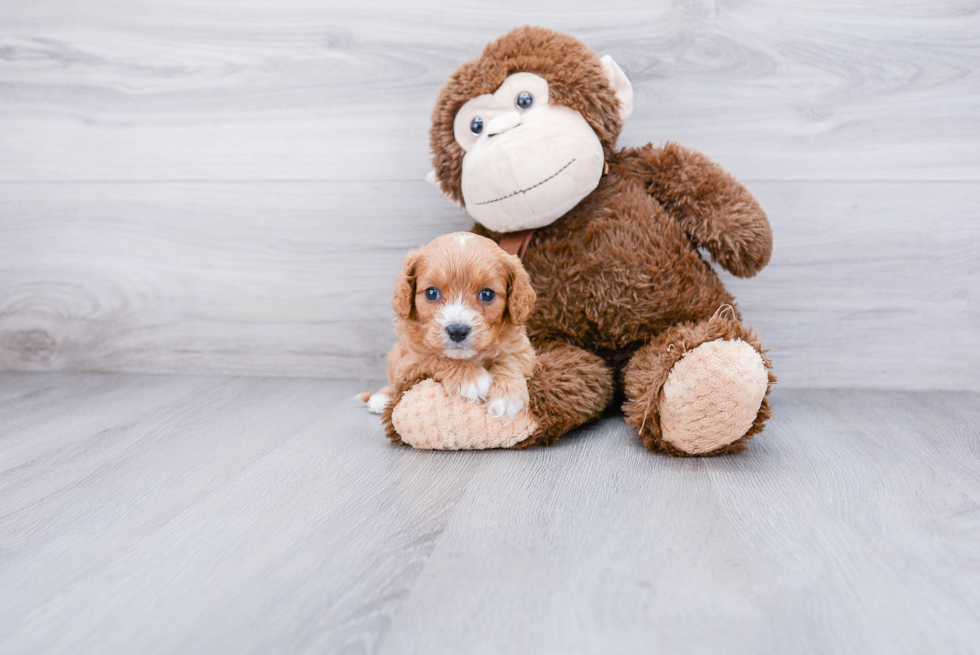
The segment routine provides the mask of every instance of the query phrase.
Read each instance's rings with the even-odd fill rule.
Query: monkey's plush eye
[[[519,93],[516,99],[515,103],[518,108],[522,110],[527,110],[532,106],[533,102],[533,97],[528,91],[524,91]]]
[[[429,287],[425,292],[425,296],[428,301],[433,302],[440,298],[440,293],[438,289],[434,287]]]
[[[482,118],[478,117],[472,119],[470,124],[470,128],[473,135],[479,136],[482,132],[484,126]]]
[[[495,292],[488,288],[483,288],[479,294],[479,298],[482,302],[487,303],[492,303],[495,298]]]

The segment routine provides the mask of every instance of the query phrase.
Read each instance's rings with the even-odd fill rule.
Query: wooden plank
[[[3,377],[27,392],[14,397],[0,399],[0,512],[28,505],[52,490],[47,488],[38,498],[14,492],[22,484],[25,476],[31,477],[35,489],[43,487],[38,478],[38,470],[51,481],[63,480],[64,470],[75,471],[79,447],[97,433],[103,441],[102,447],[111,452],[120,436],[118,431],[101,431],[113,421],[125,425],[147,413],[173,403],[186,396],[202,393],[215,382],[210,378],[182,378],[169,381],[113,375],[97,376],[78,376],[70,388],[66,387],[64,379],[43,374],[7,375]],[[33,434],[29,441],[18,437],[26,432]]]
[[[6,282],[0,294],[0,368],[33,369],[252,372],[277,370],[285,374],[377,377],[392,338],[390,299],[395,276],[407,250],[451,229],[466,229],[471,223],[425,183],[309,184],[165,184],[0,186],[1,203],[7,208],[0,227],[0,269]]]
[[[98,651],[269,652],[282,650],[312,652],[322,640],[335,648],[374,643],[388,624],[387,618],[409,589],[482,458],[468,453],[429,454],[389,445],[377,420],[350,398],[362,385],[348,381],[211,378],[206,390],[161,402],[129,394],[126,408],[117,404],[124,391],[107,384],[101,400],[75,396],[74,387],[100,384],[95,377],[52,376],[62,394],[62,416],[78,416],[95,405],[103,410],[101,426],[80,420],[75,430],[61,429],[48,437],[64,440],[53,456],[41,445],[4,492],[7,507],[0,510],[0,648],[3,652]],[[136,386],[158,388],[163,397],[179,386],[188,390],[200,380],[160,376],[128,379]],[[7,437],[29,447],[46,428],[26,425]],[[24,403],[20,419],[42,418],[37,407]]]
[[[469,219],[423,182],[391,183],[60,184],[0,185],[0,353],[0,369],[231,373],[341,377],[384,377],[384,356],[393,341],[390,293],[405,252],[439,234],[469,227]],[[773,263],[754,280],[725,277],[747,318],[770,348],[782,385],[980,390],[980,307],[976,296],[980,280],[980,185],[957,183],[837,183],[761,182],[750,185],[772,218],[776,244]]]
[[[980,640],[980,512],[980,393],[776,389],[774,418],[747,454],[704,460],[674,459],[646,452],[620,417],[608,417],[546,450],[436,453],[391,446],[376,419],[350,398],[364,382],[292,379],[2,374],[0,387],[42,385],[44,399],[28,395],[0,406],[7,429],[0,442],[28,449],[20,465],[3,471],[0,513],[0,652],[52,652],[460,652],[497,652],[966,653]]]
[[[453,69],[517,23],[541,24],[571,33],[620,61],[636,85],[636,111],[621,140],[625,146],[673,139],[705,151],[744,179],[980,180],[980,18],[974,5],[958,0],[905,4],[876,0],[848,3],[651,3],[637,0],[596,8],[595,3],[575,2],[547,8],[502,0],[489,12],[483,3],[399,2],[350,3],[285,0],[278,2],[124,2],[108,0],[83,5],[62,1],[11,3],[0,26],[0,180],[190,180],[421,179],[429,168],[427,133],[434,95]]]
[[[795,387],[836,387],[980,390],[980,228],[980,187],[970,184],[827,184],[759,183],[752,186],[771,218],[775,242],[772,262],[758,277],[744,281],[723,273],[723,279],[736,296],[747,322],[755,326],[769,348],[782,384]]]
[[[625,425],[608,421],[553,450],[500,455],[480,470],[391,628],[380,653],[455,652],[887,653],[968,652],[980,637],[980,554],[974,546],[980,530],[976,417],[980,411],[980,396],[930,394],[784,390],[776,393],[774,418],[746,456],[692,461],[649,456]]]

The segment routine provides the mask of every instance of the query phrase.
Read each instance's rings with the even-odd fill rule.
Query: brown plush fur
[[[754,332],[743,327],[734,308],[724,307],[706,321],[698,323],[686,322],[667,329],[635,353],[623,372],[625,390],[628,401],[622,406],[627,422],[637,430],[644,445],[653,450],[679,456],[691,456],[662,439],[659,404],[667,378],[673,366],[689,351],[704,343],[719,339],[741,339],[760,352],[764,352]],[[766,397],[752,426],[742,438],[710,454],[719,454],[744,450],[749,439],[760,431],[771,413],[767,388]],[[763,354],[763,362],[766,368],[770,385],[776,381],[770,362]]]
[[[572,37],[541,28],[525,27],[515,30],[487,46],[480,57],[463,64],[454,72],[440,92],[433,112],[430,134],[435,172],[443,192],[459,204],[463,202],[461,187],[463,150],[455,140],[453,125],[458,110],[471,98],[494,92],[508,76],[518,72],[532,72],[547,79],[550,103],[574,108],[580,111],[602,142],[607,158],[612,152],[623,125],[618,113],[618,100],[607,82],[599,60],[593,51]]]
[[[614,385],[611,373],[598,356],[563,342],[541,343],[537,349],[538,363],[534,374],[529,382],[532,414],[539,419],[540,425],[536,433],[529,439],[517,444],[514,448],[522,448],[533,445],[553,445],[561,435],[600,416],[613,397]],[[567,402],[574,397],[575,403]]]
[[[737,276],[752,277],[768,263],[773,242],[767,218],[751,194],[735,179],[699,153],[674,144],[613,150],[621,127],[615,95],[602,72],[598,55],[573,38],[539,28],[520,28],[489,44],[481,57],[459,67],[439,94],[430,134],[437,176],[444,192],[461,202],[461,163],[464,153],[453,138],[453,119],[460,106],[476,95],[493,92],[508,75],[521,71],[533,72],[548,80],[551,102],[579,110],[596,132],[605,148],[609,172],[590,195],[553,224],[537,229],[523,260],[538,298],[527,329],[540,357],[537,370],[530,384],[532,410],[542,423],[538,433],[527,443],[551,444],[564,432],[599,415],[614,396],[613,379],[626,398],[624,410],[647,448],[676,455],[686,455],[661,439],[657,400],[672,366],[690,349],[709,340],[741,338],[763,355],[764,351],[753,333],[742,326],[733,299],[697,248],[705,248],[719,265]],[[750,436],[760,431],[771,410],[766,398],[750,431],[736,442],[708,454],[741,450]],[[473,231],[499,241],[502,236],[477,225]],[[391,436],[390,410],[385,419]]]

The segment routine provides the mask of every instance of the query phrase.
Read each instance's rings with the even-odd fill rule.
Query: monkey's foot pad
[[[745,435],[755,420],[768,388],[768,374],[761,356],[752,346],[740,339],[729,340],[720,339],[704,343],[689,351],[674,366],[663,388],[660,411],[664,440],[680,450],[693,454],[707,453],[725,446]]]
[[[442,385],[432,380],[423,380],[404,393],[392,413],[392,422],[403,442],[419,449],[446,450],[471,450],[497,448],[508,448],[530,437],[538,427],[538,421],[526,411],[512,419],[495,419],[488,414],[486,404],[471,402],[457,396],[448,396]]]

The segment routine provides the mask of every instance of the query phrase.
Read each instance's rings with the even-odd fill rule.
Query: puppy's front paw
[[[486,400],[490,388],[492,383],[492,378],[488,372],[484,370],[478,377],[471,381],[465,382],[460,386],[460,396],[469,401]]]
[[[367,399],[368,410],[372,413],[379,414],[383,413],[385,406],[389,403],[390,398],[387,394],[378,392],[370,395]]]
[[[496,398],[490,401],[487,406],[488,413],[491,417],[499,419],[505,416],[512,419],[519,415],[524,409],[526,405],[525,399],[518,396],[512,397],[504,397]]]

